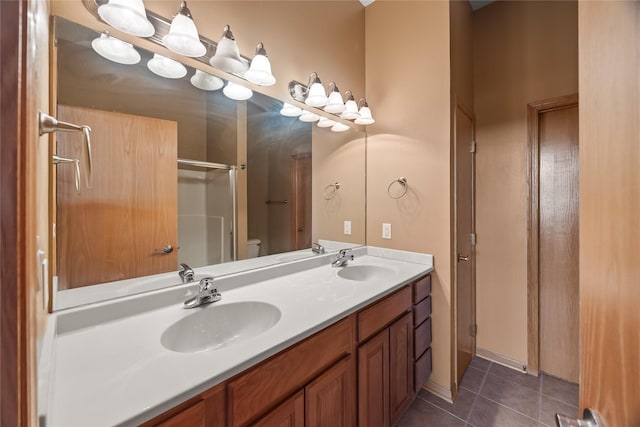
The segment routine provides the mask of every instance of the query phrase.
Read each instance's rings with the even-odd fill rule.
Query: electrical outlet
[[[389,223],[383,223],[382,226],[382,238],[385,239],[391,239],[391,234],[392,236],[391,229],[391,224]]]
[[[344,221],[344,234],[347,235],[351,235],[351,221]]]

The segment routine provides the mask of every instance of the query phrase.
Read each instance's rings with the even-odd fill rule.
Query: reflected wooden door
[[[293,155],[291,162],[291,216],[292,220],[291,229],[291,250],[307,249],[311,247],[311,186],[312,158],[310,153],[302,153],[304,154]]]
[[[80,194],[76,193],[73,166],[58,164],[56,183],[56,221],[58,289],[66,289],[176,270],[177,263],[177,122],[70,106],[58,106],[58,120],[91,126],[92,132],[93,177],[91,189],[82,186]],[[80,134],[57,132],[57,155],[69,158],[82,158],[82,142]],[[169,244],[174,249],[168,254],[160,250]]]
[[[456,338],[457,379],[459,383],[475,351],[475,302],[474,279],[474,247],[473,243],[474,223],[474,155],[473,132],[474,126],[473,115],[457,104],[455,115],[455,203],[457,263],[456,272]]]

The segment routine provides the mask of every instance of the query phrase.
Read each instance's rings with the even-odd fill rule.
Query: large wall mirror
[[[92,178],[89,188],[82,179],[76,184],[76,172],[85,148],[80,135],[58,132],[55,147],[53,202],[55,254],[54,274],[58,292],[68,292],[92,286],[176,270],[181,262],[194,268],[254,257],[264,257],[274,263],[288,260],[281,253],[295,251],[311,257],[311,243],[320,239],[365,245],[365,136],[354,128],[340,134],[279,114],[284,102],[254,91],[252,98],[241,102],[226,98],[215,81],[199,80],[201,73],[186,65],[179,78],[167,78],[153,73],[148,66],[155,53],[136,47],[140,60],[133,64],[117,63],[98,54],[91,44],[102,35],[81,25],[55,17],[54,80],[58,120],[91,126]],[[351,224],[351,234],[344,234],[346,220]]]

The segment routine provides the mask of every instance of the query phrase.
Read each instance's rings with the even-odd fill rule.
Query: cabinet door
[[[307,386],[305,390],[306,398],[306,427],[350,427],[355,425],[355,361],[354,357],[348,357],[335,365]]]
[[[199,402],[184,410],[178,413],[158,424],[156,424],[156,427],[205,427],[205,421],[204,412],[205,406],[203,401],[199,401]]]
[[[413,324],[412,313],[408,313],[391,325],[389,329],[390,350],[389,361],[389,382],[390,392],[389,396],[390,408],[390,422],[392,426],[400,417],[412,402],[414,396],[413,391]]]
[[[279,406],[253,425],[253,427],[304,427],[304,419],[305,403],[304,392],[302,390]]]
[[[386,427],[390,426],[389,405],[389,329],[385,329],[358,349],[358,403],[359,427]]]

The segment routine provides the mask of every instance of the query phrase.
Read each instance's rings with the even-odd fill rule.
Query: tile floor
[[[422,389],[417,398],[398,423],[398,427],[555,427],[555,413],[559,412],[571,416],[578,416],[578,385],[574,384],[543,374],[538,377],[527,375],[477,357],[471,362],[460,384],[460,389],[455,402],[451,404]]]

